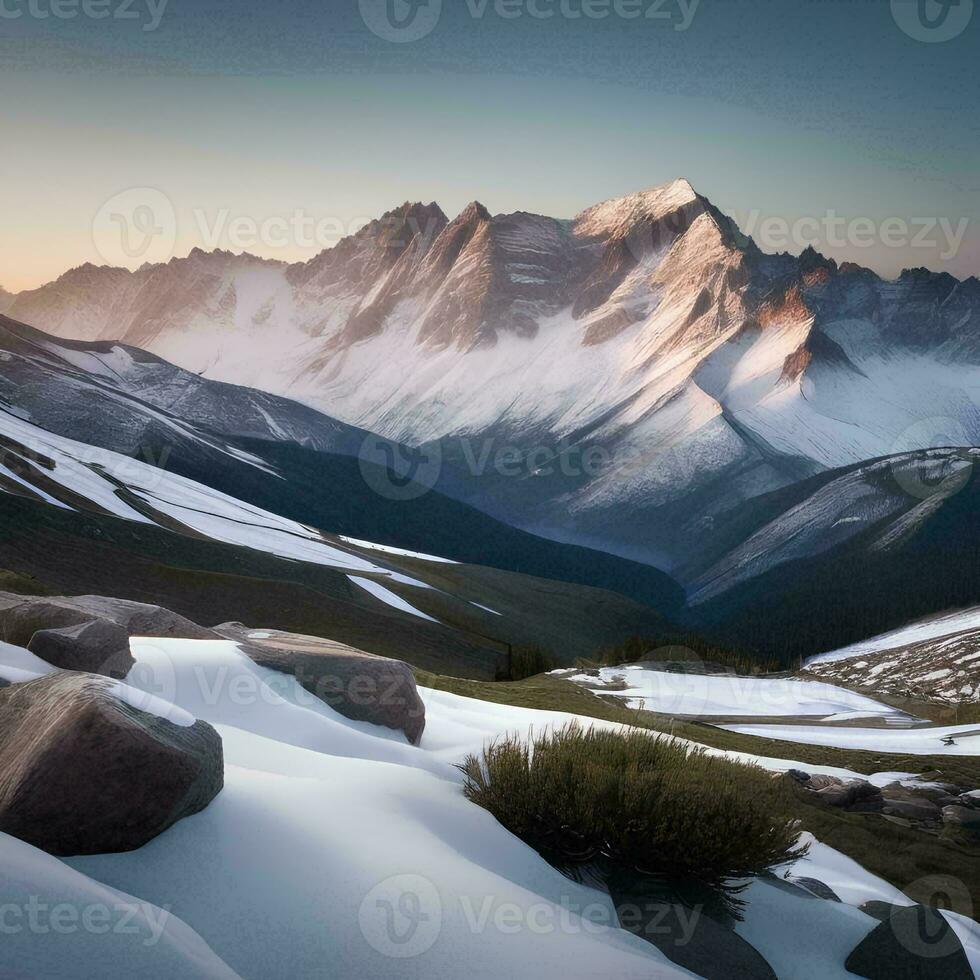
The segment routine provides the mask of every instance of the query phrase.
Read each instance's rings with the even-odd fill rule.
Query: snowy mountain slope
[[[949,704],[974,703],[980,700],[980,610],[974,608],[947,616],[923,620],[890,634],[810,659],[804,670],[807,675],[845,684],[852,688],[868,689]]]
[[[744,523],[739,522],[737,544],[689,583],[689,599],[696,605],[787,562],[828,552],[875,527],[878,533],[864,544],[865,549],[887,551],[899,546],[903,538],[918,532],[944,503],[964,488],[980,460],[980,449],[945,450],[936,449],[890,457],[829,474],[761,502],[751,510],[756,517],[766,514],[747,535]],[[774,505],[786,508],[774,511]],[[767,514],[763,506],[770,503]]]
[[[289,441],[323,451],[357,455],[368,434],[298,403],[257,390],[215,382],[178,367],[139,348],[108,342],[79,342],[57,338],[0,315],[0,398],[40,425],[57,433],[119,452],[131,453],[154,443],[203,443],[210,451],[220,447],[213,435]]]
[[[840,649],[820,654],[809,659],[806,666],[811,667],[852,659],[858,659],[865,655],[904,649],[922,643],[954,636],[980,626],[980,609],[970,608],[940,616],[931,616],[888,633],[858,642]]]
[[[410,661],[429,670],[483,678],[507,671],[511,645],[544,645],[563,661],[591,653],[606,643],[662,628],[664,621],[654,610],[607,591],[456,562],[329,534],[144,462],[51,434],[10,413],[0,412],[0,567],[26,571],[63,594],[96,593],[161,603],[204,624],[263,618],[266,625],[327,636],[360,648]]]
[[[702,563],[690,586],[688,620],[697,627],[723,636],[726,641],[774,654],[790,667],[829,648],[833,650],[952,608],[972,606],[980,601],[980,477],[980,449],[927,449],[834,471],[754,500],[717,522],[711,545],[694,558]]]
[[[101,342],[65,341],[0,317],[0,404],[7,403],[10,411],[54,433],[137,458],[295,520],[355,537],[378,540],[416,550],[430,550],[460,560],[618,591],[666,612],[682,603],[681,589],[654,568],[523,533],[424,485],[395,485],[396,494],[384,494],[393,481],[383,464],[386,445],[391,460],[407,459],[405,450],[299,404],[261,392],[203,379],[139,350]],[[459,483],[447,466],[436,488]]]
[[[800,257],[765,255],[687,181],[678,182],[594,206],[568,222],[525,213],[493,216],[476,201],[450,222],[436,205],[405,204],[305,264],[285,267],[246,256],[201,252],[133,272],[85,267],[15,298],[10,314],[61,336],[120,341],[144,347],[194,372],[295,397],[349,423],[413,445],[441,441],[444,460],[471,470],[458,491],[463,498],[513,524],[661,564],[675,565],[713,517],[741,502],[823,470],[905,450],[979,443],[980,281],[910,270],[892,283],[852,264],[839,267],[808,249]],[[524,462],[503,474],[496,453],[508,451]]]

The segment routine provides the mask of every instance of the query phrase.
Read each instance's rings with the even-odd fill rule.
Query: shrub
[[[636,730],[614,731],[581,728],[574,723],[528,742],[513,735],[488,745],[481,756],[470,755],[461,766],[467,798],[488,810],[497,820],[562,872],[577,879],[588,876],[607,884],[613,876],[655,877],[672,884],[678,894],[693,883],[711,890],[733,915],[741,905],[736,896],[751,878],[805,854],[796,843],[798,832],[789,816],[793,803],[783,784],[762,770],[707,754],[701,747],[690,747]]]

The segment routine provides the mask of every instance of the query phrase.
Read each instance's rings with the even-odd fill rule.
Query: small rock
[[[973,831],[980,831],[980,811],[964,806],[947,806],[942,809],[942,816],[944,823]]]

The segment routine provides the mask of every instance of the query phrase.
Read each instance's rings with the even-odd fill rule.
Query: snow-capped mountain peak
[[[568,456],[598,447],[607,463],[592,470],[515,480],[485,479],[472,501],[508,521],[671,565],[694,500],[701,493],[702,515],[822,470],[935,444],[935,427],[956,428],[941,444],[980,443],[980,397],[970,379],[980,358],[980,283],[911,269],[891,283],[853,264],[839,265],[808,248],[799,256],[765,254],[684,178],[668,184],[597,204],[568,221],[526,212],[494,215],[476,200],[450,221],[438,205],[406,202],[308,262],[287,266],[246,256],[202,252],[136,272],[88,267],[12,300],[10,316],[63,337],[120,341],[145,348],[197,374],[288,395],[351,423],[405,443],[485,437],[529,452],[543,445]],[[635,522],[646,513],[646,532],[638,539]]]

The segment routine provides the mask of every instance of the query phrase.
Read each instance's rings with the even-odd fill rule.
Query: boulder
[[[840,781],[830,783],[816,790],[816,796],[823,802],[831,806],[847,809],[854,809],[871,812],[881,810],[883,803],[883,799],[880,790],[865,780],[851,780],[847,782]],[[816,779],[815,776],[807,786],[812,786]]]
[[[117,624],[127,630],[129,636],[194,639],[218,639],[215,632],[161,606],[101,596],[86,595],[73,597],[63,597],[52,601],[66,604]]]
[[[122,678],[128,674],[134,663],[129,651],[128,637],[133,636],[174,637],[193,639],[216,639],[214,632],[160,606],[100,596],[86,596],[42,598],[1,593],[0,598],[0,639],[19,646],[26,647],[53,666]]]
[[[59,672],[0,690],[0,830],[56,855],[78,855],[126,851],[139,848],[179,820],[205,808],[223,787],[223,751],[220,737],[209,724],[178,715],[179,724],[133,706],[126,699],[129,689],[110,679],[92,674]]]
[[[883,812],[888,815],[897,816],[912,820],[935,823],[941,821],[941,812],[939,806],[927,799],[917,798],[911,794],[907,794],[900,796],[890,796],[885,793]]]
[[[72,626],[39,630],[34,633],[27,645],[28,650],[51,665],[66,670],[79,671],[120,678],[125,677],[134,664],[129,648],[129,638],[125,629],[106,620],[95,619]]]
[[[239,643],[243,652],[259,665],[291,675],[308,691],[345,717],[402,731],[412,744],[419,744],[425,725],[425,707],[419,695],[413,672],[404,662],[369,654],[344,644],[320,638],[275,631],[253,631],[238,623],[229,623],[215,627],[215,633]]]
[[[941,812],[943,821],[947,825],[957,827],[976,832],[980,832],[980,810],[964,806],[952,805],[943,808]]]
[[[844,785],[844,780],[838,777],[821,774],[808,775],[806,780],[798,780],[806,783],[808,789],[815,791],[819,791],[828,787],[839,787]],[[796,770],[791,770],[791,774],[799,772]],[[801,773],[798,775],[805,775],[807,774]],[[799,779],[799,776],[793,777]]]
[[[129,652],[128,635],[125,630],[112,623],[97,619],[91,613],[62,604],[55,600],[34,598],[0,608],[0,639],[27,649],[53,666],[71,670],[78,670],[123,678],[135,663]]]
[[[868,980],[973,980],[973,973],[962,945],[944,917],[934,909],[919,905],[907,907],[892,907],[886,919],[870,932],[845,960],[845,970]]]
[[[20,616],[24,616],[27,610],[35,609],[34,619],[42,624],[36,628],[63,626],[94,619],[103,619],[123,627],[130,636],[173,637],[191,639],[216,639],[216,633],[160,606],[109,597],[91,595],[42,598],[0,593],[0,639],[11,610],[21,608]],[[19,645],[26,645],[27,637]],[[72,614],[80,618],[69,619]]]

